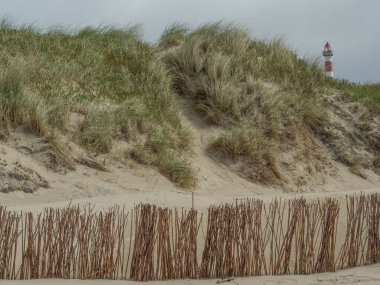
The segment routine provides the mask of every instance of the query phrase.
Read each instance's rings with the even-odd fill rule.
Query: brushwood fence
[[[380,194],[346,196],[346,207],[341,209],[338,201],[334,199],[308,201],[302,198],[291,200],[275,200],[267,204],[257,199],[209,207],[207,213],[201,214],[194,209],[188,210],[169,209],[147,204],[139,204],[131,211],[115,206],[106,211],[95,211],[90,207],[71,206],[63,209],[46,209],[40,214],[11,212],[0,205],[0,279],[72,278],[79,279],[127,279],[139,281],[187,278],[218,278],[230,276],[245,276],[291,274],[311,274],[380,262]],[[340,210],[345,211],[346,220],[339,221]]]

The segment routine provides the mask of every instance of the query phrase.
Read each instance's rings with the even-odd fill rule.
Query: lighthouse
[[[332,58],[333,54],[331,46],[329,42],[327,42],[324,47],[323,53],[322,53],[325,58],[325,75],[328,77],[333,78],[333,69]]]

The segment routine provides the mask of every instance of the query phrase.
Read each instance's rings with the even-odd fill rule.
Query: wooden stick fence
[[[338,230],[340,206],[336,199],[308,201],[302,198],[293,200],[277,200],[267,203],[257,200],[248,200],[217,206],[209,206],[206,220],[193,208],[189,211],[164,208],[147,204],[139,204],[130,212],[116,206],[106,211],[97,212],[90,207],[71,206],[63,209],[47,209],[38,214],[10,212],[0,205],[0,279],[63,278],[90,279],[130,279],[138,281],[175,279],[180,278],[218,278],[222,277],[291,274],[309,274],[380,262],[380,194],[346,196],[346,221],[342,222],[338,241]]]

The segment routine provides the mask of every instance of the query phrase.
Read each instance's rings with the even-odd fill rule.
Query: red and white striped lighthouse
[[[333,54],[331,46],[329,42],[327,42],[324,47],[323,54],[323,55],[325,58],[325,75],[328,77],[333,78],[333,67],[332,58]]]

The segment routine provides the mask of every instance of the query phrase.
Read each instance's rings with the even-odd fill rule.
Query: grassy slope
[[[167,73],[164,66],[156,57],[152,48],[141,40],[135,28],[119,29],[107,27],[97,29],[87,28],[71,34],[64,30],[57,29],[42,33],[30,27],[15,27],[4,19],[0,26],[0,115],[9,130],[21,124],[25,126],[38,135],[48,137],[57,132],[64,133],[71,113],[76,112],[84,115],[84,119],[74,134],[70,134],[75,141],[94,153],[109,152],[115,139],[127,141],[130,146],[126,154],[143,163],[158,166],[159,170],[180,186],[192,186],[195,181],[195,175],[187,159],[190,142],[190,136],[186,128],[181,124],[179,113]]]
[[[369,111],[369,115],[380,115],[380,84],[364,84],[360,85],[346,81],[342,81],[338,80],[338,81],[331,82],[331,87],[341,91],[344,98],[351,101],[357,101],[361,103],[366,106]]]
[[[358,102],[365,107],[364,111],[359,112],[359,116],[354,124],[358,126],[358,131],[352,135],[355,138],[365,137],[361,140],[366,147],[374,156],[370,164],[374,167],[376,172],[380,174],[380,134],[379,130],[380,108],[380,84],[361,84],[361,85],[343,80],[337,80],[329,82],[328,87],[334,92],[338,92],[340,99],[343,103],[350,102]],[[340,160],[352,168],[352,166],[355,168],[360,160],[355,153],[355,151],[351,151],[348,155],[344,153]],[[357,111],[355,107],[353,107],[355,113]],[[358,164],[367,164],[362,162]]]
[[[234,160],[242,160],[241,172],[253,181],[267,183],[282,178],[275,164],[276,146],[282,142],[291,139],[298,130],[318,128],[323,122],[325,116],[323,104],[316,95],[319,88],[324,81],[323,75],[316,63],[298,59],[295,53],[284,45],[280,39],[269,42],[250,39],[247,32],[235,26],[217,23],[203,26],[191,32],[186,32],[181,27],[183,43],[166,55],[165,60],[171,71],[177,91],[193,99],[194,105],[209,123],[222,126],[226,131],[210,147]],[[169,33],[173,32],[178,39],[178,33],[173,26],[163,37],[164,42],[169,42]]]
[[[211,143],[210,148],[240,164],[240,173],[254,182],[271,183],[282,179],[281,172],[276,163],[276,156],[285,149],[304,149],[296,155],[301,155],[302,159],[309,160],[308,153],[316,153],[313,137],[321,131],[327,122],[326,106],[320,95],[326,89],[346,90],[350,86],[350,95],[345,96],[351,100],[358,100],[367,104],[371,111],[377,112],[379,104],[375,90],[379,87],[373,87],[333,83],[326,79],[317,61],[300,58],[280,40],[264,41],[250,38],[245,30],[235,26],[221,23],[217,23],[202,26],[195,30],[190,31],[182,26],[171,26],[164,33],[160,43],[162,47],[173,47],[164,57],[174,79],[174,86],[179,93],[192,99],[195,107],[208,123],[222,126],[225,131],[218,139]],[[306,141],[310,141],[310,145],[306,145]]]
[[[342,93],[343,98],[362,102],[374,116],[379,114],[379,85],[364,86],[326,80],[317,62],[300,58],[280,40],[264,41],[250,38],[245,30],[233,25],[219,23],[207,25],[191,30],[182,25],[172,25],[166,29],[156,49],[142,41],[135,28],[118,29],[111,27],[83,29],[74,33],[59,29],[40,32],[29,26],[16,27],[5,19],[0,24],[0,118],[9,131],[21,124],[38,135],[48,138],[59,148],[55,134],[62,133],[94,153],[108,153],[117,139],[129,144],[124,154],[144,164],[157,166],[161,172],[178,185],[187,187],[195,184],[196,176],[188,160],[191,146],[191,136],[186,128],[182,125],[175,97],[177,92],[192,99],[195,107],[208,123],[218,125],[224,130],[223,134],[209,145],[211,150],[240,163],[242,175],[255,182],[270,183],[283,179],[276,163],[277,153],[290,148],[303,148],[299,154],[308,160],[307,152],[314,144],[302,145],[320,131],[327,122],[325,103],[318,94],[327,89]],[[73,113],[81,114],[83,118],[74,133],[68,133],[67,126]]]

